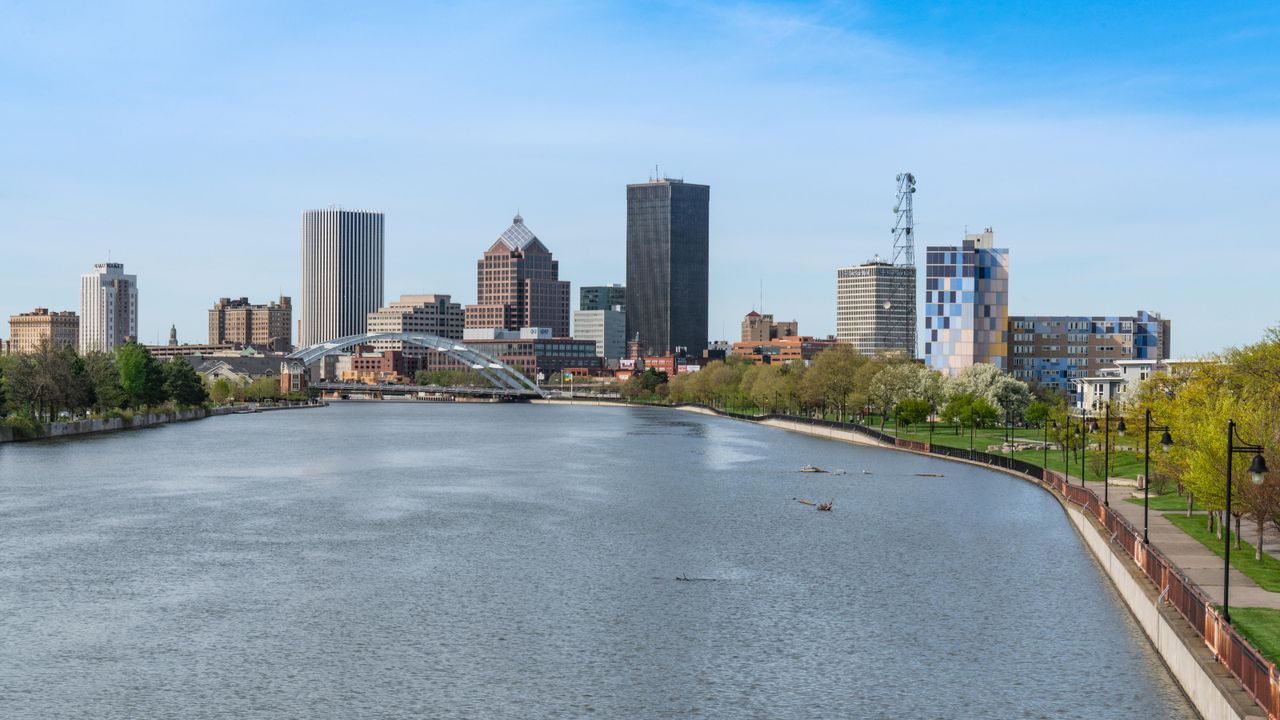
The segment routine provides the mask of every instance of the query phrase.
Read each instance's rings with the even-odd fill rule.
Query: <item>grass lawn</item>
[[[1141,454],[1130,451],[1118,450],[1118,445],[1131,443],[1132,439],[1118,438],[1113,435],[1111,459],[1112,464],[1111,477],[1135,478],[1142,473],[1143,459]],[[936,426],[931,441],[936,445],[969,449],[971,441],[970,433],[965,429],[957,436],[954,426]],[[972,445],[975,450],[986,451],[988,447],[1002,445],[1005,437],[1004,427],[978,429],[973,436]],[[885,424],[885,432],[904,438],[922,442],[930,442],[929,426],[924,424],[898,430],[890,423]],[[1100,473],[1094,469],[1092,458],[1096,455],[1101,458],[1103,438],[1100,434],[1090,440],[1099,446],[1089,448],[1087,455],[1089,459],[1086,474],[1088,480],[1102,480]],[[1012,457],[1038,465],[1045,465],[1045,456],[1043,448],[1014,452]],[[1044,438],[1042,429],[1019,429],[1012,430],[1014,439],[1040,443]],[[1063,451],[1051,449],[1048,454],[1047,468],[1060,472],[1064,470]],[[1068,472],[1072,477],[1079,478],[1081,467],[1078,455],[1073,455],[1067,459]],[[879,429],[878,421],[868,420],[868,427]]]
[[[1230,612],[1232,622],[1245,638],[1271,662],[1280,662],[1280,610],[1268,608],[1232,608]]]
[[[1181,511],[1185,512],[1187,504],[1186,495],[1178,495],[1175,490],[1158,495],[1153,493],[1149,499],[1149,506],[1151,510],[1160,512]],[[1125,501],[1138,505],[1143,505],[1143,497],[1127,497]],[[1193,509],[1202,509],[1197,505],[1193,505]]]
[[[1271,591],[1280,591],[1280,561],[1264,553],[1261,562],[1254,560],[1254,549],[1252,545],[1242,541],[1240,550],[1233,548],[1231,564],[1264,589]],[[1202,515],[1189,517],[1175,513],[1166,513],[1164,517],[1203,544],[1221,558],[1223,554],[1223,541],[1214,534],[1206,530],[1206,518]]]

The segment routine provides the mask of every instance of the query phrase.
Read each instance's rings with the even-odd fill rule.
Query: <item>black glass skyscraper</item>
[[[627,185],[627,291],[626,311],[628,342],[634,340],[638,333],[642,354],[661,355],[680,347],[699,355],[707,346],[708,326],[709,186],[688,183],[672,179],[658,179],[652,182]]]

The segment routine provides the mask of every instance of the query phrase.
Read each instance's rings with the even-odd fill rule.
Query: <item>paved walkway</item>
[[[1176,565],[1218,604],[1222,602],[1224,560],[1164,517],[1163,512],[1152,509],[1149,515],[1149,536],[1151,544]],[[1280,609],[1280,593],[1262,589],[1252,580],[1233,567],[1230,572],[1230,599],[1232,607],[1260,607]],[[1110,489],[1110,510],[1121,515],[1140,533],[1143,523],[1143,506],[1125,501],[1135,493],[1132,487],[1112,485]],[[1101,500],[1103,496],[1103,483],[1090,481],[1085,484],[1096,493]]]

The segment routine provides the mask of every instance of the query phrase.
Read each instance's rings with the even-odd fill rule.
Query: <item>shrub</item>
[[[41,426],[33,419],[29,417],[17,415],[13,415],[5,419],[4,423],[6,427],[10,428],[15,439],[31,439],[37,437],[41,434]]]

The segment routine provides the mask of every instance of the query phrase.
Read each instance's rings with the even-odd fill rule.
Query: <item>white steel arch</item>
[[[429,334],[398,332],[378,332],[352,335],[298,349],[287,356],[286,360],[306,366],[310,366],[327,355],[338,353],[359,345],[380,341],[394,341],[438,351],[478,372],[497,387],[545,395],[543,391],[532,381],[506,363],[454,340]]]

